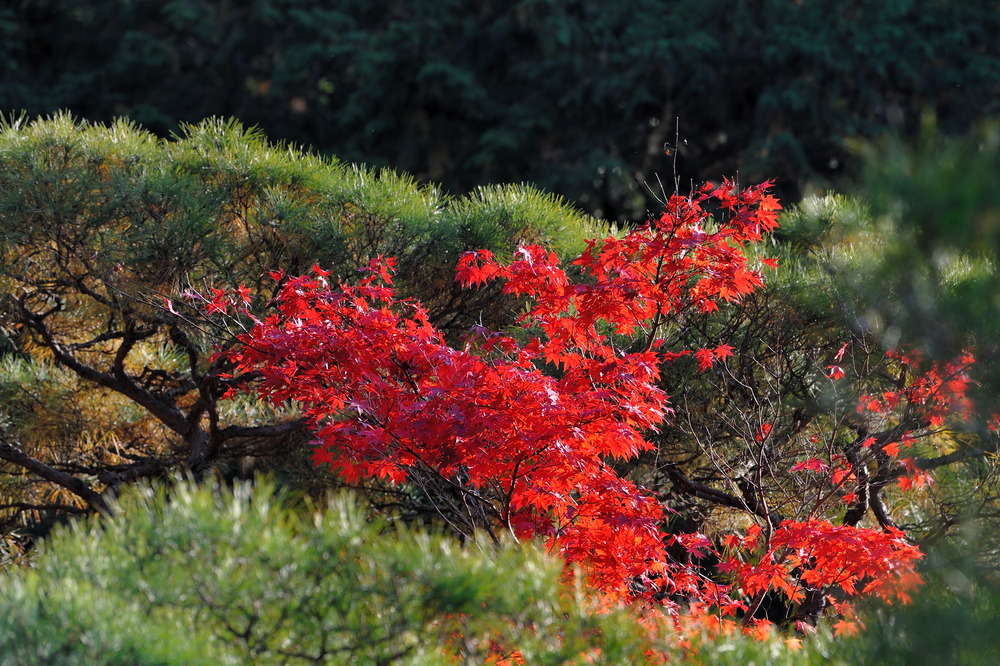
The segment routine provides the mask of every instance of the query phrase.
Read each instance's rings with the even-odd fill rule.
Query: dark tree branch
[[[124,370],[124,360],[131,348],[139,338],[130,341],[129,337],[124,338],[116,355],[111,373],[98,370],[82,362],[65,347],[56,340],[44,321],[45,315],[32,313],[22,300],[19,304],[23,320],[39,337],[45,346],[52,351],[57,362],[66,367],[85,380],[120,393],[146,409],[156,418],[174,432],[182,435],[186,434],[188,427],[184,414],[174,405],[163,401],[153,393],[140,387]]]
[[[748,497],[746,491],[742,498],[727,493],[690,479],[673,465],[665,465],[665,471],[673,483],[675,489],[684,494],[725,506],[754,514],[768,521],[773,528],[779,525],[783,518],[774,512],[768,512],[758,503],[751,492]]]
[[[123,484],[145,478],[154,478],[160,476],[176,464],[176,460],[147,458],[135,464],[115,469],[101,469],[96,472],[97,479],[111,488],[116,488]]]
[[[68,490],[82,499],[93,509],[103,514],[110,514],[111,510],[105,499],[81,479],[65,472],[60,471],[45,463],[27,454],[23,450],[9,442],[0,434],[0,458],[25,469],[39,476]]]
[[[917,468],[926,471],[964,461],[981,458],[996,454],[1000,448],[1000,438],[995,438],[990,445],[983,447],[975,447],[963,446],[951,453],[933,458],[915,458],[914,463]],[[903,466],[893,467],[891,474],[894,479],[904,475],[907,471]]]
[[[220,430],[219,434],[223,440],[227,440],[237,438],[260,437],[277,437],[289,434],[303,427],[306,423],[305,419],[296,419],[296,420],[284,423],[278,424],[255,426],[229,426]]]
[[[72,505],[59,503],[45,504],[37,504],[25,502],[13,502],[0,505],[0,510],[11,509],[15,509],[23,511],[58,511],[82,515],[87,514],[91,509]]]

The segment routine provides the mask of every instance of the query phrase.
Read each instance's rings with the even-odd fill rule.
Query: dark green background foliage
[[[976,118],[1000,111],[1000,11],[994,1],[829,0],[691,0],[614,3],[595,1],[361,0],[321,3],[310,0],[175,0],[167,3],[151,0],[18,0],[0,11],[0,109],[38,114],[64,108],[96,122],[122,114],[161,134],[211,115],[232,116],[264,128],[270,137],[309,144],[346,160],[393,166],[461,193],[483,183],[532,181],[611,218],[639,217],[657,207],[643,181],[658,193],[657,173],[671,191],[674,165],[662,150],[680,134],[676,168],[682,184],[739,173],[745,182],[777,177],[783,196],[795,200],[808,182],[824,182],[845,167],[844,137],[877,134],[890,126],[912,131],[922,111],[935,111],[946,132],[964,131]]]

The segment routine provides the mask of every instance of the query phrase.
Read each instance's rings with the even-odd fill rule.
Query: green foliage
[[[124,115],[163,135],[208,116],[233,116],[267,129],[269,135],[307,144],[351,160],[398,168],[462,194],[486,183],[531,181],[613,219],[638,218],[657,207],[644,181],[659,195],[655,174],[672,183],[673,158],[663,157],[664,144],[673,144],[678,123],[681,145],[673,147],[681,185],[738,173],[749,182],[777,177],[785,199],[796,199],[806,183],[836,176],[850,159],[841,146],[845,137],[879,135],[889,125],[912,132],[923,109],[935,111],[948,132],[961,132],[981,116],[997,112],[1000,70],[996,35],[1000,20],[991,1],[852,0],[841,2],[770,0],[734,4],[727,0],[640,1],[625,4],[578,0],[521,0],[503,3],[457,0],[414,3],[401,0],[347,0],[331,5],[310,0],[259,0],[242,4],[218,0],[77,0],[70,9],[55,0],[34,0],[3,9],[0,18],[0,110],[45,114],[62,108],[103,123]]]
[[[446,650],[472,663],[482,663],[493,641],[520,650],[528,663],[559,664],[599,649],[603,663],[637,663],[647,648],[636,625],[622,611],[598,617],[583,610],[580,594],[561,585],[561,564],[534,549],[475,545],[463,548],[450,539],[367,518],[346,496],[334,499],[322,512],[298,508],[266,482],[220,491],[187,483],[132,490],[119,501],[114,518],[81,522],[59,529],[44,543],[31,568],[13,570],[0,581],[0,664],[146,664],[447,663]]]
[[[566,253],[577,253],[597,226],[557,198],[524,186],[486,188],[465,199],[449,200],[432,188],[418,185],[408,176],[343,164],[282,145],[268,145],[259,129],[246,129],[235,121],[210,120],[183,128],[176,140],[164,142],[124,120],[108,126],[82,124],[64,113],[46,121],[7,120],[0,128],[0,228],[9,242],[3,258],[10,273],[31,280],[34,271],[71,269],[45,264],[46,253],[25,263],[22,253],[55,241],[70,247],[75,258],[87,258],[92,275],[107,280],[126,270],[123,281],[148,289],[160,286],[166,296],[185,284],[259,282],[263,274],[279,266],[293,273],[316,263],[347,275],[376,255],[398,257],[404,282],[425,283],[470,246],[508,252],[519,239],[551,244]]]
[[[789,298],[805,308],[806,312],[836,320],[842,325],[848,322],[848,313],[844,311],[844,300],[847,294],[829,274],[832,263],[858,265],[857,252],[863,247],[856,235],[870,226],[871,214],[866,205],[860,199],[837,194],[830,194],[822,197],[809,196],[782,214],[780,227],[775,234],[776,243],[773,247],[762,249],[762,253],[777,258],[781,267],[769,277],[768,287],[789,293]]]
[[[119,500],[114,518],[82,521],[57,529],[40,547],[29,567],[7,569],[0,581],[0,664],[144,664],[449,663],[446,650],[470,663],[482,663],[494,639],[521,652],[528,664],[576,663],[577,655],[589,653],[600,663],[642,663],[650,646],[627,610],[597,616],[586,611],[579,594],[561,584],[561,564],[532,548],[472,544],[462,547],[450,539],[369,518],[349,497],[336,497],[321,512],[305,507],[265,482],[220,490],[183,482],[167,486],[133,488]],[[884,664],[995,663],[997,587],[965,563],[938,559],[932,574],[936,582],[908,608],[872,608],[865,616],[867,630],[857,636],[833,638],[826,630],[796,639],[799,649],[789,646],[789,636],[774,635],[761,643],[743,635],[693,641],[697,654],[678,646],[667,633],[659,646],[675,662],[723,666],[750,664]]]
[[[868,355],[851,357],[852,373],[870,372],[884,350],[898,347],[918,349],[932,358],[951,361],[967,348],[976,355],[974,396],[983,419],[995,411],[996,355],[1000,337],[996,315],[998,289],[996,239],[982,221],[996,217],[1000,204],[991,185],[997,155],[986,134],[956,142],[934,134],[925,136],[922,143],[908,148],[898,139],[878,148],[866,147],[868,189],[860,188],[865,197],[836,195],[806,198],[783,216],[775,253],[783,264],[770,284],[795,304],[801,316],[826,322],[843,339],[867,340]],[[935,448],[955,451],[954,467],[938,468],[930,500],[920,507],[912,505],[905,514],[909,525],[920,532],[948,515],[946,522],[967,520],[966,510],[988,514],[997,497],[997,468],[992,457],[982,457],[996,449],[996,437],[980,423],[967,423],[960,432],[934,439]],[[856,405],[849,402],[843,408],[852,412]]]
[[[964,139],[950,139],[942,135],[931,118],[927,118],[918,142],[909,143],[896,139],[856,147],[866,160],[861,182],[862,191],[872,202],[876,219],[874,251],[867,259],[856,290],[870,309],[871,327],[885,334],[890,332],[940,358],[971,344],[982,354],[991,354],[1000,342],[998,252],[1000,245],[1000,194],[995,181],[1000,165],[1000,128],[986,124]],[[864,280],[877,281],[878,290],[860,283]]]
[[[3,355],[0,370],[0,434],[42,465],[68,472],[99,492],[139,477],[156,477],[176,468],[241,467],[244,461],[274,454],[285,443],[283,461],[295,460],[307,438],[292,437],[294,409],[281,414],[250,404],[221,406],[223,387],[212,379],[214,345],[231,342],[234,331],[204,320],[182,293],[244,284],[264,302],[275,287],[270,271],[304,272],[316,263],[350,282],[373,256],[397,257],[399,291],[423,301],[437,325],[455,336],[474,322],[502,326],[514,316],[516,303],[488,289],[474,295],[453,282],[454,266],[461,251],[486,247],[503,257],[521,240],[550,245],[569,255],[580,252],[585,237],[599,234],[600,224],[555,197],[526,186],[486,187],[463,198],[450,198],[409,176],[347,164],[282,144],[269,144],[261,131],[219,118],[182,126],[171,140],[161,139],[123,119],[106,126],[82,122],[63,112],[47,119],[8,118],[0,122],[0,303]],[[18,520],[22,509],[39,519],[47,506],[82,509],[85,503],[67,484],[35,484],[15,474],[2,477],[0,500],[5,516]]]
[[[949,138],[928,115],[915,142],[898,137],[853,145],[864,162],[856,190],[864,199],[864,214],[843,216],[835,236],[839,250],[826,258],[827,281],[839,287],[845,309],[861,329],[873,333],[881,346],[912,345],[935,359],[949,359],[968,348],[977,356],[976,377],[981,383],[975,398],[984,416],[997,412],[996,392],[1000,385],[1000,364],[996,363],[1000,340],[1000,279],[997,249],[1000,245],[1000,195],[995,183],[1000,167],[1000,133],[994,124],[984,124],[963,138]],[[841,653],[856,663],[915,664],[993,664],[1000,658],[997,621],[1000,598],[996,545],[998,487],[996,457],[997,435],[978,422],[957,441],[955,457],[966,456],[967,461],[940,471],[924,505],[910,507],[909,521],[941,524],[927,536],[926,588],[905,608],[872,609],[863,639],[843,643]]]
[[[517,243],[536,244],[547,237],[551,243],[551,249],[563,257],[571,257],[581,252],[587,238],[593,238],[595,233],[607,233],[606,227],[592,219],[568,216],[565,203],[561,198],[525,185],[507,185],[503,186],[486,186],[475,189],[466,198],[456,200],[447,213],[453,217],[461,235],[449,240],[453,245],[457,240],[460,247],[501,247],[515,238]]]
[[[852,329],[870,336],[884,349],[900,346],[915,347],[933,359],[951,360],[967,349],[977,357],[976,378],[983,383],[977,397],[984,416],[996,411],[995,393],[1000,384],[1000,364],[996,363],[1000,342],[1000,278],[997,249],[1000,245],[1000,197],[994,181],[1000,166],[1000,131],[988,123],[960,140],[943,135],[931,118],[926,116],[919,140],[910,142],[898,137],[871,143],[856,142],[854,149],[864,160],[855,197],[830,196],[805,200],[785,217],[786,260],[795,267],[789,277],[804,287],[819,286],[815,293],[834,297],[829,304],[841,310]]]

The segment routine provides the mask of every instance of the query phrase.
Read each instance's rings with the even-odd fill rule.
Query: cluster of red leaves
[[[855,470],[856,465],[896,463],[899,473],[894,472],[898,488],[905,491],[930,485],[932,477],[921,468],[915,457],[900,457],[903,452],[913,450],[920,439],[934,434],[950,423],[968,422],[978,413],[968,394],[974,382],[969,374],[976,360],[971,353],[966,352],[950,362],[926,362],[918,351],[897,349],[886,352],[886,356],[898,377],[895,382],[901,388],[860,395],[856,408],[857,413],[866,416],[870,431],[881,430],[878,436],[868,436],[858,442],[860,457],[853,463],[842,454],[832,453],[826,458],[810,458],[794,464],[789,471],[813,473],[825,477],[834,487],[847,489],[840,497],[849,505],[857,500],[858,494],[849,488],[856,479]],[[840,365],[828,365],[828,379],[842,381],[847,375]],[[840,363],[848,346],[846,343],[838,352],[834,360]]]
[[[810,590],[826,590],[826,601],[840,613],[849,610],[843,601],[860,593],[878,596],[888,601],[895,599],[905,602],[910,601],[909,592],[921,582],[913,567],[922,554],[897,530],[876,530],[834,525],[824,520],[810,519],[804,522],[784,521],[766,541],[757,525],[733,549],[734,555],[722,561],[719,570],[733,574],[744,593],[752,597],[772,589],[779,592],[794,604],[803,601]],[[744,561],[746,553],[755,553],[753,561]]]
[[[278,314],[259,322],[231,357],[241,371],[255,370],[263,377],[257,390],[276,404],[294,399],[317,430],[316,464],[327,466],[349,480],[375,476],[400,483],[415,469],[432,470],[477,501],[487,501],[495,519],[521,538],[546,534],[570,561],[587,562],[599,587],[611,590],[658,566],[662,509],[653,497],[616,475],[605,463],[606,457],[629,457],[650,446],[640,434],[663,418],[664,395],[655,386],[658,366],[648,353],[611,358],[556,378],[546,375],[533,363],[537,354],[519,348],[503,336],[492,336],[475,349],[454,349],[446,344],[417,304],[396,302],[384,276],[372,273],[357,285],[330,289],[320,275],[286,279],[276,300]]]
[[[857,412],[902,424],[909,422],[914,425],[902,433],[899,437],[882,442],[870,438],[861,443],[863,448],[878,446],[878,452],[898,460],[907,473],[898,479],[898,487],[905,491],[931,484],[931,476],[918,467],[913,457],[899,458],[902,449],[912,448],[916,441],[915,432],[919,430],[926,435],[945,425],[946,420],[967,421],[972,418],[975,410],[968,393],[973,382],[969,373],[975,362],[974,356],[967,351],[956,359],[945,363],[933,362],[926,364],[917,351],[894,350],[887,353],[888,357],[897,359],[904,371],[911,371],[914,375],[901,390],[883,392],[879,395],[862,395],[857,406]],[[848,493],[846,500],[853,500],[853,493]]]
[[[843,595],[882,591],[905,574],[916,555],[898,536],[817,522],[783,524],[767,541],[754,534],[738,542],[746,557],[723,562],[733,585],[716,585],[698,568],[668,559],[666,545],[681,546],[695,558],[720,553],[704,535],[664,535],[664,509],[653,495],[616,474],[607,461],[630,458],[653,446],[644,436],[668,416],[667,395],[657,386],[661,362],[691,355],[704,370],[734,353],[729,345],[667,352],[657,334],[663,323],[691,308],[707,313],[760,287],[762,274],[751,265],[744,248],[775,228],[779,205],[763,185],[739,191],[728,181],[684,197],[672,196],[660,218],[622,237],[593,241],[576,261],[583,279],[572,282],[553,254],[537,246],[521,246],[513,262],[504,264],[484,250],[463,256],[456,277],[467,287],[500,280],[504,293],[530,298],[531,306],[520,323],[538,334],[525,345],[504,334],[481,334],[459,349],[447,345],[419,304],[397,299],[391,285],[392,260],[373,259],[359,285],[328,284],[326,271],[284,279],[274,303],[277,313],[255,323],[229,357],[238,371],[262,377],[255,390],[274,403],[297,402],[316,431],[315,461],[350,480],[375,477],[402,484],[417,470],[436,473],[520,539],[540,537],[570,562],[582,566],[594,587],[613,602],[635,599],[637,591],[675,612],[683,599],[689,617],[714,618],[720,628],[749,606],[739,598],[772,587],[794,602],[806,587],[838,586]],[[631,336],[631,351],[617,348],[614,336]],[[215,311],[228,302],[218,293],[206,302]],[[227,301],[239,309],[247,296],[239,292]]]
[[[922,416],[932,428],[942,426],[948,417],[968,419],[974,409],[967,395],[971,382],[969,370],[976,361],[971,353],[965,353],[953,361],[943,364],[936,362],[931,363],[930,368],[908,383],[906,387],[897,391],[887,391],[878,396],[864,395],[858,405],[858,413],[869,412],[879,414],[887,414],[897,409],[901,403],[908,404]],[[903,351],[895,350],[887,353],[890,358],[897,358],[903,367],[916,367],[922,364],[922,359],[916,351]]]
[[[718,309],[718,301],[735,301],[763,284],[760,272],[751,267],[744,252],[745,246],[777,227],[778,201],[766,193],[769,182],[737,193],[728,180],[717,187],[706,186],[690,197],[672,196],[659,218],[621,238],[588,241],[587,250],[573,263],[581,267],[584,280],[572,285],[554,255],[537,246],[520,247],[518,260],[503,266],[487,251],[468,253],[459,263],[457,278],[470,287],[492,280],[503,280],[505,293],[530,297],[535,305],[523,318],[540,327],[545,334],[540,350],[548,361],[572,365],[584,357],[604,358],[618,354],[608,346],[605,324],[618,334],[632,335],[639,330],[650,337],[652,349],[656,328],[668,317],[695,307],[707,313]],[[680,352],[697,354],[702,369],[732,354],[732,347],[721,345],[712,349]],[[720,219],[706,213],[706,203],[711,203],[724,213]]]

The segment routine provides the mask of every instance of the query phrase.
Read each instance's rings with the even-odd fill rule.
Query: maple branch
[[[860,460],[856,451],[850,451],[847,456],[856,479],[858,480],[855,492],[858,498],[848,507],[841,524],[855,526],[859,523],[870,508],[870,477],[867,467]],[[823,498],[824,502],[833,493],[829,493]]]
[[[763,497],[762,487],[759,476],[756,484],[745,477],[737,478],[737,485],[742,492],[745,509],[766,521],[768,540],[773,532],[785,518],[775,512],[770,511]]]
[[[963,446],[948,454],[932,458],[914,458],[914,465],[921,470],[928,471],[960,462],[996,454],[1000,449],[1000,438],[994,437],[994,441],[989,446],[979,447]],[[902,466],[893,467],[891,474],[894,479],[905,474],[907,470]]]
[[[508,530],[513,537],[517,540],[513,527],[510,522],[511,516],[510,506],[519,476],[520,468],[525,459],[520,457],[515,464],[511,474],[510,484],[503,498],[503,508],[501,517],[504,521]]]
[[[663,467],[676,488],[683,493],[721,505],[754,514],[766,520],[772,528],[778,526],[784,518],[773,512],[769,512],[754,499],[752,489],[748,494],[745,490],[743,499],[690,479],[685,475],[673,464],[668,464]],[[743,479],[744,484],[748,483]]]
[[[872,512],[876,519],[883,528],[887,528],[898,529],[897,525],[890,517],[888,513],[888,509],[881,497],[880,491],[881,487],[873,489],[871,501]]]
[[[649,334],[641,351],[646,352],[652,349],[657,332],[662,323],[663,311],[663,304],[658,301],[655,315],[651,324]],[[665,258],[661,254],[658,259],[657,266],[653,279],[653,283],[658,283],[661,276],[663,265]]]
[[[884,452],[884,447],[893,442],[898,441],[921,423],[911,419],[905,420],[893,428],[871,434],[864,426],[857,424],[847,424],[858,435],[845,449],[845,455],[857,480],[856,491],[857,499],[847,510],[842,521],[843,525],[856,526],[870,510],[881,526],[895,528],[896,524],[891,519],[887,508],[881,496],[881,490],[893,479],[902,474],[894,475],[889,456]],[[873,478],[870,474],[865,460],[859,455],[863,447],[869,447],[879,464]]]

